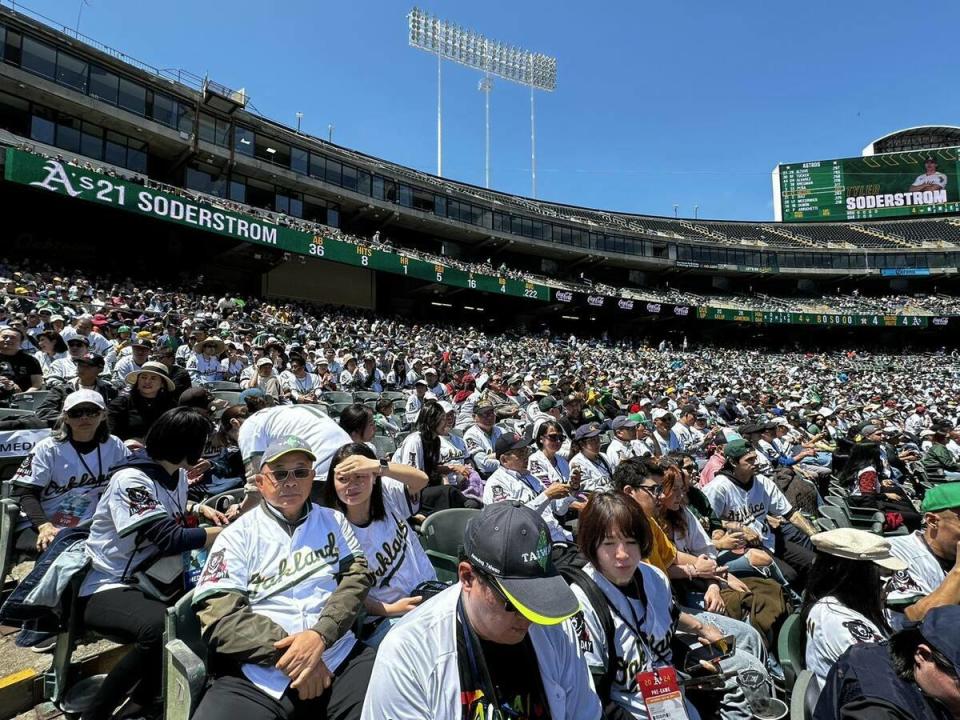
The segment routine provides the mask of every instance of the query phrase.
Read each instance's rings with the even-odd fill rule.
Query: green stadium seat
[[[809,670],[802,670],[797,677],[790,698],[790,720],[811,720],[819,695],[819,688],[814,673]]]
[[[838,528],[843,528],[852,527],[848,517],[841,508],[831,505],[823,505],[818,509],[821,515],[833,523],[833,527]]]
[[[11,499],[4,498],[0,500],[0,589],[4,586],[7,577],[15,562],[14,541],[15,529],[20,511],[19,505]]]
[[[784,685],[788,692],[792,691],[798,676],[803,669],[805,648],[805,627],[798,612],[788,616],[781,627],[777,643],[777,655],[784,673]]]
[[[378,457],[390,458],[397,449],[397,444],[393,439],[387,436],[377,435],[371,440],[376,448]]]
[[[236,382],[226,381],[215,381],[206,384],[206,387],[211,391],[223,390],[240,392],[242,389],[240,384]]]
[[[353,393],[353,398],[354,402],[361,403],[371,400],[375,401],[379,400],[381,394],[376,392],[368,391],[357,391]]]
[[[34,413],[39,406],[51,393],[45,390],[26,393],[18,393],[11,398],[10,407],[12,408],[29,410]]]
[[[229,405],[241,404],[241,392],[234,390],[213,390],[212,395],[218,400],[225,400]]]
[[[184,596],[173,606],[168,608],[165,620],[163,678],[164,720],[188,720],[196,709],[204,691],[207,677],[206,668],[207,652],[206,645],[202,639],[199,620],[191,605],[193,591]]]
[[[438,579],[444,582],[456,582],[459,559],[462,549],[466,524],[479,510],[467,508],[453,508],[439,511],[428,516],[420,527],[421,541],[427,555],[437,572]]]
[[[321,399],[324,401],[331,404],[352,404],[353,400],[353,394],[349,392],[333,391],[322,392]]]
[[[381,399],[388,400],[392,402],[399,400],[406,402],[408,395],[401,391],[385,391],[379,395]]]

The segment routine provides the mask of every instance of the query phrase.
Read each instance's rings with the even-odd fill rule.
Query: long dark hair
[[[366,444],[350,442],[338,449],[332,458],[327,477],[323,490],[323,505],[335,509],[346,515],[347,509],[337,494],[335,484],[335,468],[344,460],[355,455],[360,455],[374,460],[378,459],[375,452]],[[375,477],[370,503],[370,521],[382,520],[387,516],[383,499],[382,482],[381,477]]]
[[[52,349],[54,353],[62,353],[68,351],[67,345],[60,334],[52,330],[46,330],[39,333],[34,337],[35,343],[39,349],[39,344],[38,342],[41,337],[45,337],[51,341],[53,345]]]
[[[846,463],[839,477],[842,484],[853,484],[856,478],[857,473],[864,468],[872,465],[880,473],[882,466],[879,444],[874,442],[861,442],[853,445]]]
[[[879,567],[874,562],[843,558],[819,551],[815,555],[814,562],[809,573],[801,613],[801,620],[805,623],[811,609],[818,600],[828,596],[833,596],[842,604],[867,618],[885,633],[890,634],[890,628],[884,616],[883,584]]]
[[[441,478],[437,477],[436,468],[439,463],[440,451],[440,440],[436,429],[444,419],[446,414],[442,406],[436,400],[428,400],[423,403],[417,419],[416,426],[419,433],[423,449],[423,459],[424,465],[423,470],[428,476],[430,485],[437,485],[442,483]]]
[[[540,450],[543,450],[545,443],[544,437],[552,430],[561,434],[562,435],[566,435],[560,423],[555,420],[545,420],[538,427],[534,438],[536,447]]]

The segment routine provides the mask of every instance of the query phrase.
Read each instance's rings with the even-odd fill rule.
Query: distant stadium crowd
[[[781,717],[793,694],[814,718],[960,718],[960,565],[960,358],[956,353],[780,352],[580,337],[553,333],[486,332],[469,326],[191,291],[3,264],[0,271],[0,430],[44,433],[4,490],[18,514],[2,556],[35,563],[0,609],[0,619],[22,625],[17,644],[48,650],[64,629],[55,608],[77,591],[82,627],[128,645],[81,717],[161,717],[165,612],[174,605],[198,620],[207,681],[193,718],[516,718]]]
[[[626,298],[644,301],[694,306],[707,305],[757,311],[783,311],[803,313],[911,315],[960,315],[960,298],[941,293],[888,294],[880,296],[861,296],[859,292],[781,297],[752,292],[700,293],[669,287],[654,288],[618,287],[588,277],[582,272],[575,278],[562,279],[511,267],[504,261],[496,262],[491,258],[478,261],[438,254],[406,246],[401,247],[379,232],[368,238],[357,236],[326,225],[322,225],[267,208],[252,206],[194,190],[168,185],[122,169],[100,165],[90,160],[42,153],[33,144],[21,143],[18,149],[111,176],[119,176],[150,188],[211,205],[215,208],[247,215],[283,226],[330,237],[346,242],[391,252],[402,252],[411,257],[473,273],[493,275],[545,285],[554,288],[615,298]]]

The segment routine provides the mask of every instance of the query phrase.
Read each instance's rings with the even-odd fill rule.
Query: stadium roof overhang
[[[944,125],[926,125],[903,129],[884,135],[868,144],[862,151],[862,156],[870,156],[890,152],[902,152],[960,145],[960,126]]]

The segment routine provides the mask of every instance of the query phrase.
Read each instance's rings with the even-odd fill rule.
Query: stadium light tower
[[[531,178],[532,196],[536,198],[536,163],[534,90],[554,91],[556,87],[557,58],[522,49],[493,40],[472,31],[432,16],[415,7],[408,15],[409,45],[437,56],[437,175],[442,177],[442,102],[441,67],[444,59],[484,72],[480,88],[485,94],[485,185],[490,186],[490,145],[489,94],[492,88],[492,75],[530,88],[531,148]]]

